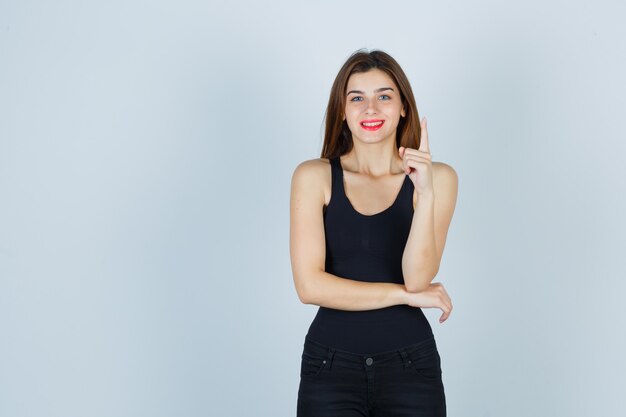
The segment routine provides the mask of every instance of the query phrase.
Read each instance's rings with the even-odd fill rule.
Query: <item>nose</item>
[[[376,114],[377,103],[376,100],[370,100],[368,106],[366,110],[366,114]]]

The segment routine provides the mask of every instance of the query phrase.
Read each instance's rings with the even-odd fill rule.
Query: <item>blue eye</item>
[[[352,97],[351,101],[355,101],[356,98],[362,98],[359,96],[357,96],[353,98]]]
[[[383,95],[379,97],[386,97],[390,98],[391,97],[387,95]]]

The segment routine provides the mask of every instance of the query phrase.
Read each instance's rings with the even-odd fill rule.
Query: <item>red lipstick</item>
[[[363,129],[370,131],[374,131],[380,129],[383,124],[384,124],[384,120],[380,119],[368,119],[366,120],[362,120],[360,123]],[[365,125],[366,122],[369,125]]]

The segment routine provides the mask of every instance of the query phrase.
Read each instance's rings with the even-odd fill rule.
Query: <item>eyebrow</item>
[[[383,91],[388,90],[394,91],[393,88],[389,87],[382,87],[375,90],[373,91],[376,93]],[[345,95],[348,95],[352,93],[363,94],[364,94],[364,92],[359,90],[351,90]]]

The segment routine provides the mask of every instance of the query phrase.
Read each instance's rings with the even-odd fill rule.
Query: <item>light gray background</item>
[[[294,289],[289,260],[289,196],[292,171],[300,161],[320,157],[325,107],[332,82],[343,61],[357,48],[382,48],[397,59],[411,80],[421,117],[427,116],[433,159],[451,164],[459,175],[459,197],[439,275],[453,300],[454,312],[442,326],[436,321],[442,311],[426,308],[439,345],[450,416],[611,416],[624,410],[626,375],[624,223],[625,199],[624,134],[621,122],[626,106],[624,5],[619,1],[429,2],[230,2],[58,2],[1,0],[0,11],[0,416],[294,416],[304,334],[318,307],[300,304]]]

